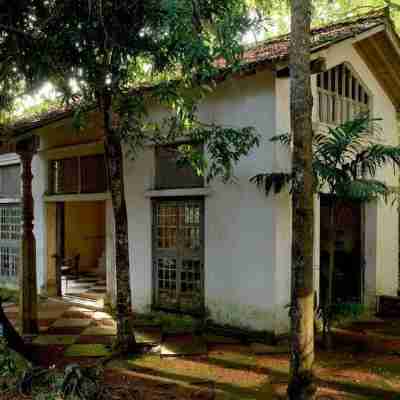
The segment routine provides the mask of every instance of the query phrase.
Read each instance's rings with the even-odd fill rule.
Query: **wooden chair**
[[[76,254],[76,255],[64,258],[59,257],[61,256],[56,256],[57,262],[58,267],[60,272],[61,280],[65,279],[66,285],[66,290],[68,287],[68,280],[75,279],[79,278],[79,272],[80,254]]]

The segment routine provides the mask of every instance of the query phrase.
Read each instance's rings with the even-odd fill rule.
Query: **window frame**
[[[332,67],[316,75],[315,84],[315,89],[316,119],[319,124],[331,127],[336,126],[353,118],[357,113],[353,112],[355,107],[365,106],[370,116],[373,116],[373,105],[374,97],[371,91],[357,72],[349,62],[343,62]],[[335,89],[327,89],[318,85],[319,76],[322,82],[324,78],[324,73],[330,73],[334,70],[339,72],[339,68],[342,68],[342,72],[348,70],[350,74],[349,93],[350,97],[346,95],[346,89],[343,85],[343,76],[342,79],[342,94],[339,93],[339,85],[338,72],[335,71]],[[330,114],[329,118],[325,117],[321,118],[321,100],[322,96],[326,96],[326,98],[330,98],[328,107],[325,107],[326,102],[324,102],[324,113],[329,114],[332,112],[332,108],[331,104],[337,104],[338,106],[335,112],[335,121]],[[367,95],[368,99],[367,103],[357,100],[352,99],[353,78],[359,84],[355,86],[355,98],[359,95],[359,88],[361,87],[364,93],[364,96]],[[343,105],[345,104],[350,107],[346,112],[346,118],[343,118]],[[330,75],[328,75],[328,86],[332,87],[332,79],[330,79]],[[335,99],[334,103],[332,101],[333,97]],[[358,112],[362,112],[361,108]]]
[[[46,194],[50,196],[71,195],[87,195],[103,193],[109,193],[109,183],[107,165],[104,153],[96,153],[92,154],[72,155],[60,158],[48,159],[48,164],[47,166],[48,170],[48,174]],[[83,191],[82,172],[82,159],[86,159],[90,157],[102,157],[104,164],[104,180],[104,190],[100,191]],[[56,171],[54,167],[53,167],[55,163],[64,161],[65,160],[76,160],[77,166],[76,170],[77,176],[77,191],[60,191],[56,190],[57,183],[56,180]]]
[[[204,176],[196,176],[193,170],[193,181],[198,180],[198,183],[194,183],[194,185],[190,185],[190,183],[185,183],[180,186],[178,181],[176,185],[165,185],[160,183],[166,180],[162,179],[160,173],[161,167],[160,169],[159,152],[160,148],[167,148],[169,147],[176,148],[181,145],[190,145],[197,146],[193,143],[188,141],[183,141],[181,142],[168,144],[166,145],[158,145],[154,146],[153,156],[154,158],[154,187],[156,191],[175,190],[184,189],[188,190],[193,189],[200,189],[204,188],[206,184]],[[198,144],[202,151],[204,152],[204,144]],[[182,168],[186,169],[191,167],[183,167]],[[177,178],[176,174],[173,178]],[[179,167],[176,168],[179,170]]]

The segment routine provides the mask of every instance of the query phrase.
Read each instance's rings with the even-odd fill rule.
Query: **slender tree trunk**
[[[131,299],[129,253],[128,228],[127,212],[124,188],[123,165],[123,156],[121,143],[113,124],[112,98],[110,93],[105,92],[102,97],[102,107],[104,122],[106,149],[105,153],[109,178],[110,191],[111,191],[115,225],[116,282],[116,288],[117,302],[116,306],[117,320],[117,348],[122,352],[135,351],[136,343],[132,326],[132,306]]]
[[[314,293],[313,270],[313,189],[312,154],[312,98],[310,80],[310,34],[311,0],[292,0],[291,5],[292,20],[290,56],[291,88],[291,125],[294,141],[293,158],[292,162],[294,181],[292,199],[293,210],[292,229],[293,234],[292,243],[292,281],[290,318],[291,316],[291,345],[290,378],[287,394],[290,400],[314,399],[316,391],[313,376],[314,348]]]

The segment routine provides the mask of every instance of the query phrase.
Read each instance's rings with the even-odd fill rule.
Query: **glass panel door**
[[[160,308],[189,312],[202,312],[204,302],[204,273],[203,206],[203,199],[188,200],[160,200],[154,201],[153,212],[153,261],[154,269],[155,305]]]

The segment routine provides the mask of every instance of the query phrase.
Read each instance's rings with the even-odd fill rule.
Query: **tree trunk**
[[[123,156],[121,143],[113,124],[112,98],[110,93],[105,92],[102,97],[102,108],[104,120],[106,156],[106,160],[109,179],[109,185],[111,193],[115,224],[115,244],[116,266],[116,290],[117,302],[116,306],[117,330],[117,347],[119,351],[124,352],[134,351],[136,347],[136,343],[132,326],[132,304],[131,299],[130,276],[128,228],[127,212],[124,189],[123,164]]]
[[[0,337],[4,337],[6,340],[9,347],[20,354],[28,360],[32,362],[32,355],[21,337],[9,321],[4,311],[2,304],[2,300],[0,297],[0,319],[1,333]]]
[[[291,88],[291,127],[294,139],[293,160],[293,184],[292,203],[293,207],[292,228],[293,235],[292,242],[292,273],[291,304],[290,314],[291,320],[291,345],[290,378],[287,394],[290,400],[314,399],[316,391],[313,376],[314,348],[314,292],[313,269],[313,181],[312,158],[312,98],[310,80],[310,34],[311,0],[292,0],[291,5],[292,20],[291,35],[290,58]]]

